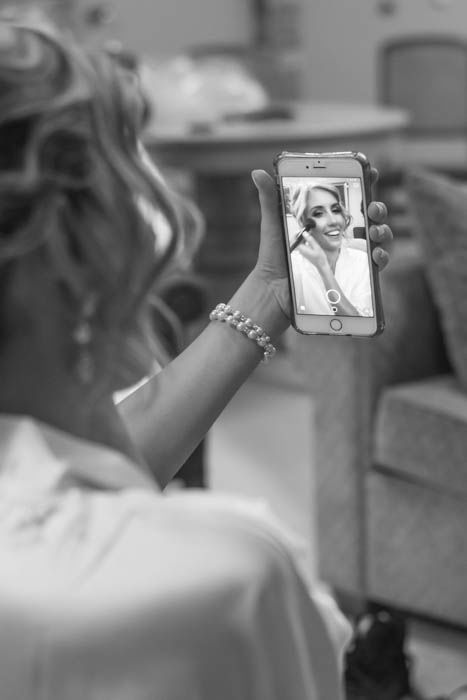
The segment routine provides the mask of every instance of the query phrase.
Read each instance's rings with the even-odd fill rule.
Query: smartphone
[[[278,190],[293,309],[292,324],[297,331],[306,334],[343,335],[371,337],[383,332],[384,321],[377,265],[372,260],[373,245],[368,234],[367,206],[371,199],[370,163],[364,154],[351,152],[333,153],[300,153],[282,152],[274,158],[274,167]]]

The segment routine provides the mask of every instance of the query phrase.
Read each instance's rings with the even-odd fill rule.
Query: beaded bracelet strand
[[[248,317],[238,310],[234,311],[231,306],[220,302],[209,315],[210,321],[219,321],[228,323],[232,328],[243,333],[248,338],[255,341],[259,347],[263,350],[263,355],[262,362],[268,362],[276,353],[276,349],[272,343],[270,338],[260,326],[256,324]]]

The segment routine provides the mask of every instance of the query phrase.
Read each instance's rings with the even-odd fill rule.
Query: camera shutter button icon
[[[328,301],[331,305],[336,305],[337,303],[338,305],[341,300],[341,295],[337,290],[333,289],[329,289],[326,293],[326,297]]]

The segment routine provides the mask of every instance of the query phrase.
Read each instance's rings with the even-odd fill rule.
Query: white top
[[[368,256],[365,251],[352,247],[344,241],[337,260],[335,271],[335,278],[342,291],[350,302],[359,312],[363,316],[373,316],[373,307]],[[307,260],[297,248],[291,256],[294,279],[297,308],[298,313],[333,315],[332,305],[326,297],[326,288],[318,271],[314,264]]]
[[[349,629],[330,597],[306,584],[295,556],[296,542],[259,504],[201,491],[165,496],[142,471],[118,452],[73,437],[30,419],[4,416],[0,418],[0,669],[2,700],[214,700],[332,700],[341,696],[336,648],[348,640]]]

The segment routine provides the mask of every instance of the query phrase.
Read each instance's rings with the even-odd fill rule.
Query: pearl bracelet
[[[263,350],[263,362],[268,362],[276,353],[276,349],[270,341],[270,338],[259,325],[255,324],[251,319],[238,310],[234,311],[231,306],[223,303],[219,303],[209,316],[210,320],[215,321],[227,322],[233,328],[241,332],[250,339],[255,341],[259,347]]]

